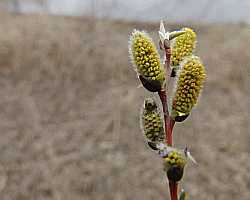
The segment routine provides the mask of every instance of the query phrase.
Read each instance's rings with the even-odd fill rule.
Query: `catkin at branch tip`
[[[171,49],[171,66],[174,67],[179,66],[180,62],[183,61],[184,57],[192,55],[196,45],[196,33],[190,28],[182,28],[181,30],[185,31],[185,33],[179,36],[174,39]]]

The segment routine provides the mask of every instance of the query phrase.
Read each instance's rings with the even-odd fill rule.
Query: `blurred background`
[[[139,112],[145,96],[150,95],[142,88],[138,88],[139,83],[128,59],[128,36],[134,28],[147,30],[157,43],[157,33],[160,19],[164,19],[169,30],[176,29],[186,26],[194,29],[198,36],[198,41],[196,53],[205,62],[207,77],[200,101],[190,117],[183,123],[175,126],[174,134],[175,144],[180,147],[188,146],[200,166],[188,165],[182,185],[190,194],[190,199],[217,200],[241,199],[248,200],[250,195],[250,122],[249,109],[250,95],[250,55],[249,51],[250,41],[250,0],[199,0],[146,0],[10,0],[0,0],[0,129],[1,133],[0,146],[0,195],[2,200],[66,200],[71,199],[97,200],[168,199],[168,189],[161,159],[147,148],[139,126]]]

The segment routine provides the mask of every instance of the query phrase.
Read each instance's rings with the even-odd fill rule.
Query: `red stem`
[[[163,109],[164,117],[165,130],[166,138],[166,142],[168,146],[172,146],[173,144],[173,129],[175,122],[176,121],[172,120],[169,114],[167,100],[167,94],[165,90],[162,90],[158,93],[161,100]],[[169,188],[170,192],[171,200],[178,200],[177,194],[178,192],[178,183],[176,182],[169,181]]]
[[[160,98],[162,103],[163,110],[164,116],[165,130],[166,138],[166,142],[168,146],[172,146],[173,144],[173,129],[175,122],[176,121],[172,120],[169,114],[168,107],[167,92],[165,88],[164,89],[158,92]],[[165,66],[167,74],[167,80],[170,79],[171,69],[170,64],[171,50],[169,41],[165,40],[164,43],[164,48],[166,57],[165,62]],[[177,196],[178,190],[178,183],[176,182],[169,181],[169,188],[170,192],[171,200],[178,200],[178,194]]]
[[[178,183],[177,182],[173,182],[169,181],[169,188],[171,188],[170,191],[171,200],[178,200],[178,194],[177,196],[178,190]]]
[[[173,138],[172,133],[174,125],[174,120],[172,120],[169,114],[168,107],[167,91],[164,87],[162,90],[158,92],[159,96],[161,100],[163,109],[165,126],[166,142],[169,146],[172,146],[173,144]],[[171,54],[170,42],[167,40],[165,40],[163,44],[160,43],[161,48],[163,46],[165,51],[165,58],[166,56],[165,63],[165,68],[167,75],[166,79],[169,81],[171,72],[170,62]]]
[[[170,146],[174,145],[173,144],[173,139],[172,134],[173,124],[171,119],[169,115],[167,99],[167,95],[165,90],[162,90],[158,93],[161,100],[163,109],[164,117],[165,130],[166,138],[166,143]]]

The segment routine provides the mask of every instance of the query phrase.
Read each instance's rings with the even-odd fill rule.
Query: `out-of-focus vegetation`
[[[138,108],[142,105],[145,89],[134,87],[137,84],[133,69],[128,67],[127,39],[132,28],[152,30],[158,29],[158,24],[113,22],[101,20],[97,21],[87,18],[54,17],[41,15],[13,15],[0,13],[0,128],[1,132],[0,147],[0,179],[1,199],[31,200],[36,199],[86,199],[90,200],[115,199],[164,199],[168,194],[160,160],[155,157],[153,153],[145,149],[144,139],[138,125]],[[187,121],[181,126],[176,126],[175,137],[179,146],[188,145],[199,164],[198,168],[189,166],[189,172],[185,176],[185,189],[190,192],[191,199],[219,200],[237,199],[248,200],[250,193],[250,164],[249,103],[250,65],[248,49],[250,45],[250,27],[243,25],[203,25],[193,24],[192,28],[198,33],[198,51],[206,66],[208,77],[206,81],[201,102]],[[167,28],[180,28],[191,24],[172,25]]]

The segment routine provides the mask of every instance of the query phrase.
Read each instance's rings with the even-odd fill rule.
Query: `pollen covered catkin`
[[[130,37],[129,47],[129,51],[132,63],[133,63],[138,74],[139,75],[141,75],[150,80],[157,81],[159,81],[161,85],[164,83],[165,79],[165,73],[163,67],[161,66],[160,57],[157,50],[155,45],[150,37],[146,33],[142,31],[134,30]]]
[[[172,166],[176,165],[183,168],[184,167],[186,163],[186,159],[185,158],[182,154],[177,151],[174,151],[170,152],[164,159],[164,163],[166,167],[166,164],[168,169],[171,165]]]
[[[184,171],[184,166],[185,168],[186,162],[187,162],[185,157],[180,152],[173,150],[175,151],[170,152],[165,158],[164,156],[164,170],[166,171],[168,179],[171,181],[176,182],[180,181],[182,179]]]
[[[188,28],[183,28],[180,30],[185,31],[185,33],[175,38],[171,47],[171,66],[174,68],[178,66],[179,66],[180,62],[183,61],[184,57],[192,55],[194,48],[195,50],[196,40],[196,34],[192,29]]]
[[[199,57],[193,56],[189,56],[191,57],[186,57],[182,63],[181,62],[179,73],[178,71],[178,76],[175,89],[175,93],[172,102],[172,117],[180,116],[182,115],[189,114],[192,109],[197,102],[200,92],[201,91],[203,82],[205,78],[205,70],[204,66],[200,60]]]
[[[143,109],[141,116],[141,120],[143,132],[145,136],[148,141],[156,143],[159,142],[163,142],[165,137],[163,125],[163,122],[157,107],[157,105],[154,99],[150,98],[146,98],[144,102]]]

